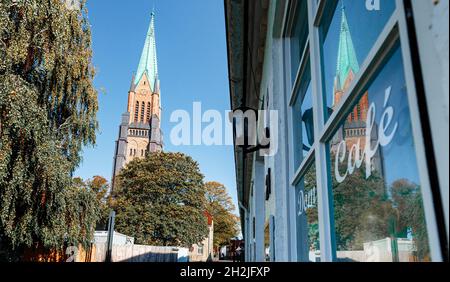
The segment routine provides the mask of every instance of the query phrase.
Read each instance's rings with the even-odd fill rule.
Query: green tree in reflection
[[[347,176],[344,182],[338,183],[334,176],[334,167],[331,168],[332,176],[334,213],[337,250],[364,250],[364,243],[390,238],[408,238],[408,230],[411,230],[417,257],[422,260],[426,259],[429,254],[428,241],[422,199],[420,191],[420,186],[405,179],[401,179],[394,182],[387,188],[384,177],[377,171],[373,171],[371,176],[366,179],[364,165],[352,174]],[[341,173],[346,170],[346,166],[342,165],[338,168]]]
[[[407,237],[408,229],[411,229],[413,238],[417,251],[417,256],[422,259],[429,259],[429,248],[425,217],[423,209],[423,204],[420,186],[405,179],[401,179],[394,182],[391,189],[394,205],[398,211],[399,217],[399,224],[398,222],[399,232],[403,237]]]
[[[333,187],[334,213],[336,233],[336,242],[338,250],[362,250],[364,242],[379,240],[387,237],[389,227],[387,218],[392,212],[391,206],[387,201],[385,190],[384,180],[378,173],[374,173],[367,180],[365,176],[365,168],[362,167],[346,178],[344,182],[338,183],[333,176]],[[342,164],[341,171],[345,169]],[[334,168],[332,172],[334,176]]]
[[[357,251],[365,249],[363,244],[388,238],[394,239],[399,238],[412,238],[414,243],[415,256],[422,261],[429,259],[429,250],[427,232],[420,186],[406,179],[400,179],[387,186],[384,177],[375,169],[370,177],[366,179],[364,163],[361,168],[348,175],[343,183],[338,183],[335,178],[334,166],[331,167],[336,243],[338,251]],[[320,250],[318,222],[318,211],[317,206],[308,207],[307,214],[309,246],[310,250]],[[315,166],[312,166],[304,176],[304,188],[305,194],[316,186],[316,173]],[[342,175],[347,168],[346,161],[338,168]],[[332,164],[334,164],[334,156],[332,155]]]

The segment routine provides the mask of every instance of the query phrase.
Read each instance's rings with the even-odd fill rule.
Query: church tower
[[[130,89],[128,93],[128,99],[127,110],[122,116],[122,121],[119,130],[119,136],[116,145],[114,159],[112,183],[112,189],[114,189],[115,178],[122,168],[131,161],[136,158],[143,158],[148,154],[158,152],[163,150],[162,132],[160,126],[161,114],[160,83],[158,75],[158,69],[156,48],[155,25],[155,13],[152,11],[150,23],[142,53],[136,74],[132,78]]]

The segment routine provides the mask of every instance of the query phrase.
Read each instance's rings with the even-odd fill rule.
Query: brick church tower
[[[161,115],[160,82],[158,76],[155,29],[155,13],[152,11],[150,24],[142,53],[136,74],[133,76],[128,96],[127,112],[122,115],[122,120],[119,129],[119,135],[116,144],[113,168],[112,189],[114,189],[115,178],[122,168],[128,163],[136,158],[142,158],[151,153],[158,152],[163,150],[162,132],[160,126]]]

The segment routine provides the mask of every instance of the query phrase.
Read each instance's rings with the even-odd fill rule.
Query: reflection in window
[[[328,109],[326,119],[334,109],[340,104],[342,97],[346,94],[349,87],[360,70],[360,66],[364,61],[381,32],[395,9],[395,1],[389,0],[380,0],[382,9],[378,11],[370,11],[366,9],[365,1],[346,1],[340,0],[333,15],[325,19],[321,32],[324,39],[322,48],[323,60],[324,91]],[[354,116],[359,115],[355,109]]]
[[[295,7],[294,23],[292,28],[290,42],[291,65],[292,85],[296,78],[300,64],[301,58],[304,51],[308,36],[309,31],[308,28],[307,2],[307,1],[302,0],[292,1],[292,2]]]
[[[294,132],[295,147],[294,158],[295,170],[299,167],[304,158],[310,150],[314,142],[314,126],[313,119],[312,96],[310,69],[310,65],[308,63],[297,91],[295,101],[292,109]]]
[[[142,102],[141,109],[141,115],[140,120],[142,124],[144,122],[145,110],[145,102]]]
[[[266,262],[270,262],[270,225],[268,222],[265,226],[264,233],[264,244],[265,256],[265,260]]]
[[[430,260],[428,240],[418,171],[413,140],[402,58],[400,48],[398,46],[368,89],[364,91],[350,116],[360,108],[360,118],[344,120],[340,128],[329,143],[333,198],[337,256],[338,260],[349,261],[404,262]]]
[[[151,105],[149,101],[147,104],[147,123],[150,123],[151,111]]]
[[[135,110],[134,121],[136,123],[138,122],[139,114],[139,102],[137,101],[135,106]]]
[[[317,201],[316,174],[315,165],[313,164],[307,171],[303,177],[296,186],[296,207],[297,229],[297,245],[298,261],[304,261],[316,262],[320,261],[320,250],[319,227],[318,212]]]

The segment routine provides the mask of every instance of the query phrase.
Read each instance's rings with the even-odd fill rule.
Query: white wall
[[[449,0],[443,0],[427,1],[419,0],[413,0],[413,5],[416,29],[418,40],[420,57],[423,73],[429,113],[433,138],[433,143],[435,150],[441,191],[446,219],[447,237],[449,233],[449,178],[448,174],[449,168]]]

